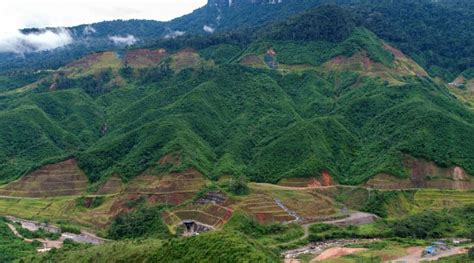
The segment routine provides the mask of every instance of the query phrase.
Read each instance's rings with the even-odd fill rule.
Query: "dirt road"
[[[11,230],[14,235],[26,242],[30,243],[36,240],[40,242],[44,247],[38,250],[38,252],[45,252],[50,250],[53,248],[61,248],[65,240],[69,239],[77,243],[82,243],[98,245],[106,241],[106,240],[84,230],[81,230],[81,234],[65,233],[61,233],[61,237],[57,240],[51,240],[40,238],[32,239],[28,239],[22,236],[18,231],[14,225],[7,223],[8,228]],[[12,222],[22,225],[22,227],[27,226],[26,229],[34,232],[41,228],[49,232],[56,233],[60,232],[59,228],[52,226],[29,220],[25,220],[12,217],[8,216],[7,218]]]
[[[349,217],[341,219],[322,222],[323,223],[327,224],[331,224],[341,226],[356,225],[369,224],[373,222],[379,218],[376,215],[368,213],[356,211],[349,213]]]
[[[393,263],[415,263],[425,261],[434,261],[439,259],[445,257],[462,254],[467,253],[467,247],[454,247],[444,251],[441,251],[437,254],[433,256],[429,256],[425,257],[422,256],[424,249],[423,247],[414,247],[407,249],[408,254],[410,255],[394,260],[388,261],[386,262]]]

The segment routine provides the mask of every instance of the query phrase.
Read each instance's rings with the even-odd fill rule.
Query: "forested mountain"
[[[2,179],[11,180],[41,165],[73,157],[93,182],[115,175],[132,179],[170,153],[179,156],[180,165],[169,169],[197,168],[210,178],[245,174],[255,181],[274,182],[290,177],[311,177],[328,170],[337,181],[344,183],[361,183],[375,175],[383,173],[401,177],[408,176],[404,164],[406,156],[431,160],[444,167],[459,166],[474,174],[474,146],[469,138],[474,130],[474,114],[462,104],[443,86],[432,80],[420,66],[367,30],[348,10],[332,6],[325,6],[291,18],[287,21],[268,25],[252,38],[242,41],[230,34],[217,34],[203,42],[199,38],[182,37],[162,43],[171,45],[177,41],[184,45],[174,50],[130,50],[124,53],[108,52],[90,55],[63,67],[28,86],[3,92],[0,135],[0,174]]]
[[[436,1],[422,0],[382,1],[342,0],[210,0],[208,4],[189,15],[167,22],[139,20],[104,22],[65,29],[23,29],[23,34],[60,33],[69,43],[55,50],[42,51],[26,43],[24,56],[0,53],[0,262],[283,262],[310,262],[321,259],[362,262],[402,261],[406,258],[435,259],[421,254],[421,245],[455,255],[444,262],[468,262],[473,259],[474,247],[466,252],[474,239],[474,90],[472,4],[469,0]]]
[[[335,4],[348,7],[364,26],[412,57],[434,76],[438,76],[450,81],[466,70],[473,67],[474,27],[472,18],[474,14],[474,3],[469,0],[446,0],[442,1],[424,0],[379,1],[343,0],[307,0],[253,1],[242,0],[226,1],[210,0],[208,4],[190,14],[168,22],[161,22],[141,20],[104,22],[90,25],[84,25],[68,29],[73,39],[73,43],[54,50],[23,54],[0,53],[0,71],[4,72],[19,69],[46,69],[58,67],[91,52],[111,49],[118,50],[130,45],[147,46],[161,39],[172,38],[185,34],[198,34],[205,35],[248,28],[250,32],[272,21],[285,20],[287,17],[324,4]],[[110,38],[115,36],[121,38],[121,43]],[[36,29],[27,29],[25,33],[39,31]]]

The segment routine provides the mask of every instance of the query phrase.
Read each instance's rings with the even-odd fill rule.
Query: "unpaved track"
[[[369,191],[395,191],[402,192],[406,191],[425,190],[442,190],[435,188],[407,188],[391,189],[373,188],[362,185],[355,186],[351,185],[341,185],[321,186],[299,187],[283,186],[274,184],[264,183],[249,183],[250,187],[256,189],[263,189],[292,190],[302,190],[300,191],[306,190],[329,189],[339,188],[356,189],[365,189]]]
[[[416,247],[408,249],[409,255],[406,256],[395,260],[387,261],[385,262],[390,263],[415,263],[425,261],[434,261],[445,257],[462,254],[467,253],[467,246],[463,246],[465,247],[454,247],[444,251],[439,252],[438,254],[434,256],[424,257],[422,255],[424,248],[422,247]]]
[[[16,236],[21,239],[22,239],[26,242],[30,243],[36,240],[43,244],[43,248],[37,250],[40,252],[44,252],[48,251],[53,248],[61,248],[65,240],[68,239],[72,240],[78,243],[84,243],[98,245],[108,240],[98,237],[95,235],[84,230],[81,230],[81,234],[62,233],[60,238],[57,240],[51,240],[40,238],[32,239],[28,239],[22,236],[17,230],[15,226],[9,223],[6,223],[8,227],[12,232]],[[20,219],[11,217],[17,222],[22,224],[26,222],[29,223],[39,224],[38,222]],[[34,231],[36,230],[30,229]]]
[[[327,221],[321,222],[326,224],[341,225],[357,225],[368,224],[373,222],[378,218],[376,215],[368,213],[357,211],[349,213],[349,217],[336,220]]]

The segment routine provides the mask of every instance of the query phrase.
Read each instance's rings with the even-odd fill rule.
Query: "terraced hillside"
[[[129,183],[125,189],[125,193],[132,195],[143,195],[148,196],[149,201],[175,205],[191,199],[205,186],[206,182],[202,174],[194,169],[189,169],[181,173],[159,174],[154,174],[153,168],[141,175],[135,178]]]
[[[76,160],[71,159],[60,163],[45,166],[23,177],[16,181],[9,184],[4,187],[0,188],[0,195],[20,197],[45,197],[64,196],[79,195],[85,192],[88,185],[88,177],[78,168]]]
[[[421,207],[428,207],[431,209],[438,209],[454,207],[460,207],[474,203],[474,193],[472,192],[441,191],[431,190],[424,190],[422,191],[417,191],[415,195],[415,202]]]

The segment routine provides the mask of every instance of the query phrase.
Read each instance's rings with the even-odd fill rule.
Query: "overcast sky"
[[[55,32],[47,32],[37,35],[27,35],[20,33],[17,29],[33,27],[64,27],[118,19],[149,19],[165,21],[187,14],[206,4],[208,0],[0,0],[0,52],[8,52],[23,53],[33,51],[39,51],[52,49],[66,45],[72,41],[67,31],[59,33]],[[122,38],[127,40],[128,35]]]
[[[206,4],[207,0],[0,0],[0,32],[10,31],[9,30],[27,27],[64,26],[70,26],[116,19],[151,19],[165,21],[191,12],[195,9],[200,7]]]

